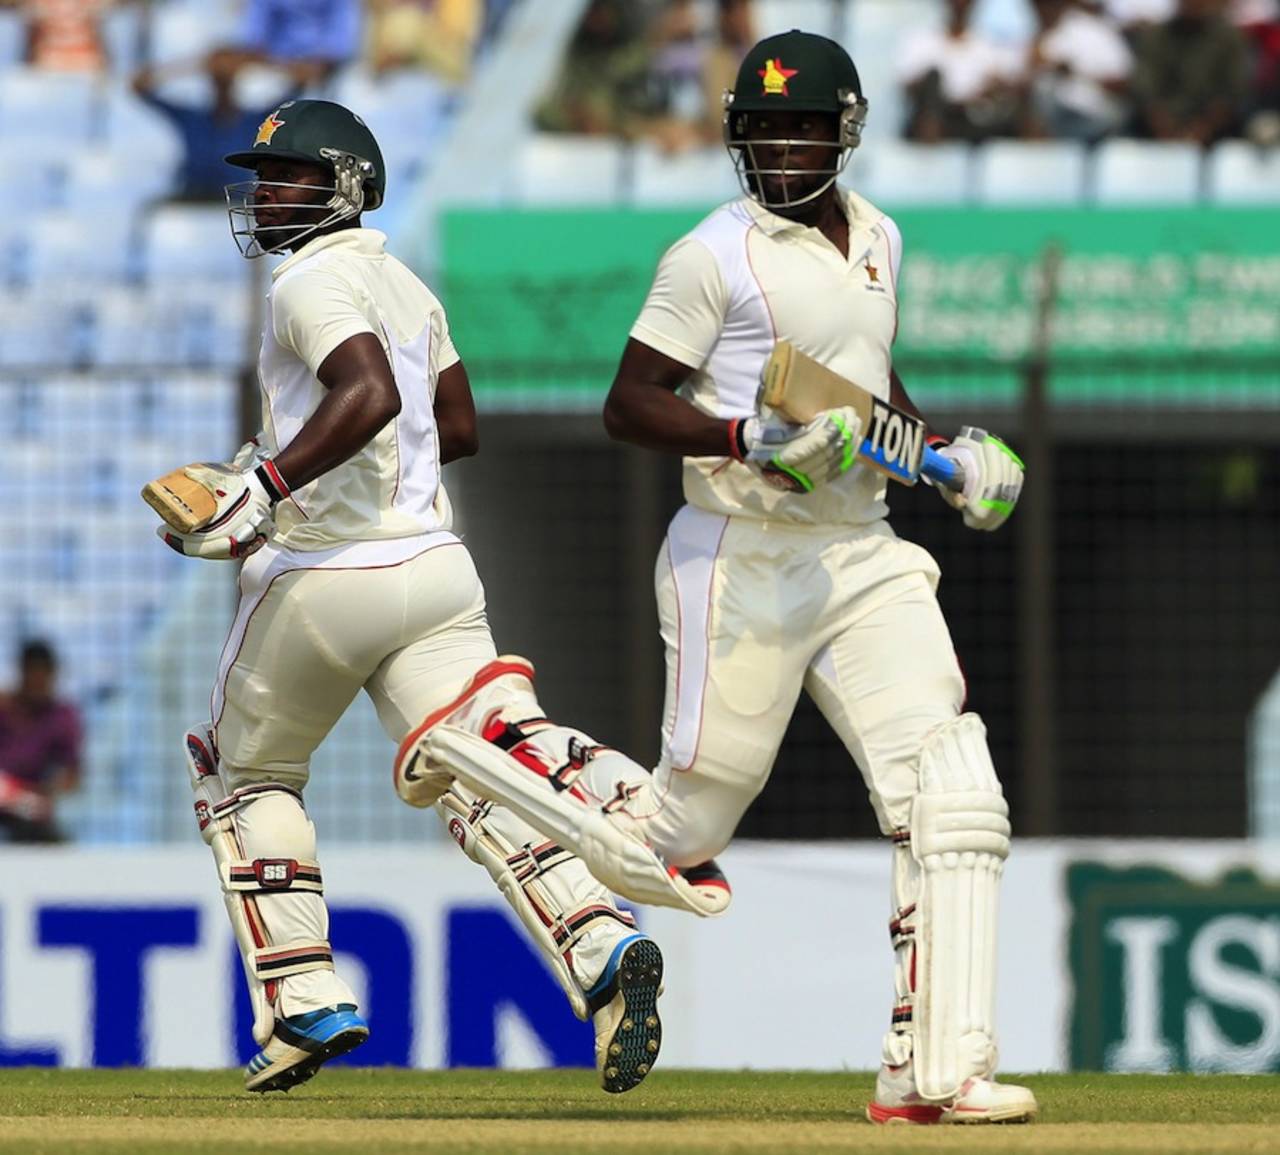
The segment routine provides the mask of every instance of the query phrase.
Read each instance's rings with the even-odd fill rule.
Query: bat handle
[[[962,492],[965,484],[964,471],[955,461],[942,455],[930,447],[925,446],[920,473],[936,484],[953,492]]]

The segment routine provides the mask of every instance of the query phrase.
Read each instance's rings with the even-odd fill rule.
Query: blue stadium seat
[[[1201,155],[1198,146],[1185,143],[1115,139],[1102,142],[1097,148],[1094,165],[1094,197],[1098,203],[1107,205],[1134,204],[1190,205],[1200,200],[1201,172]]]
[[[243,285],[248,280],[251,266],[240,254],[233,239],[225,209],[217,206],[171,205],[161,206],[148,213],[142,223],[143,276],[149,284],[219,280]]]
[[[132,216],[143,205],[165,194],[173,185],[175,168],[162,157],[149,158],[145,164],[128,164],[120,154],[111,148],[98,148],[71,157],[67,164],[61,194],[61,206],[74,215],[90,215],[108,209],[117,209]]]
[[[92,319],[90,354],[93,364],[104,367],[129,366],[175,366],[184,360],[183,313],[169,296],[124,288],[101,295],[95,303]]]
[[[1280,205],[1280,148],[1262,149],[1243,141],[1232,141],[1219,144],[1210,152],[1207,163],[1207,189],[1209,198],[1216,203],[1237,205],[1252,204]]]
[[[161,64],[201,57],[216,45],[224,42],[231,29],[228,23],[218,12],[218,4],[203,6],[191,3],[175,3],[171,2],[152,6],[150,15],[151,59]]]
[[[124,4],[109,8],[99,19],[111,73],[120,76],[128,76],[142,64],[139,54],[144,14],[142,5]],[[151,15],[161,10],[163,6],[148,5],[146,14]]]
[[[878,206],[890,211],[897,206],[930,203],[954,203],[968,200],[970,181],[970,154],[968,146],[954,143],[923,145],[895,140],[882,140],[866,153],[854,153],[848,178],[849,182]]]
[[[23,271],[26,282],[33,286],[75,283],[80,284],[124,281],[133,276],[135,271],[132,221],[120,211],[105,206],[94,214],[53,213],[31,218],[31,229]]]
[[[673,155],[666,154],[652,144],[644,143],[635,147],[632,192],[635,202],[640,205],[699,205],[714,206],[743,195],[734,171],[732,160],[724,147],[720,145]]]
[[[614,138],[543,133],[527,137],[519,156],[513,192],[516,202],[529,205],[611,205],[623,198],[622,178],[624,147]]]
[[[976,200],[984,204],[1015,205],[1072,205],[1081,203],[1085,194],[1086,155],[1084,145],[1069,141],[1036,142],[996,141],[978,148],[976,156],[975,183]]]
[[[65,367],[85,363],[89,356],[89,303],[83,299],[25,293],[15,293],[0,301],[0,314],[5,318],[0,330],[0,365],[7,367]]]
[[[828,0],[756,0],[754,7],[754,22],[759,37],[770,36],[798,28],[829,36],[835,35],[832,25],[837,8]]]
[[[194,367],[218,367],[231,370],[238,369],[256,357],[261,335],[259,326],[251,329],[249,298],[246,292],[232,287],[215,286],[213,290],[189,295],[180,305],[181,359],[184,364]]]
[[[166,188],[172,186],[172,177],[183,160],[183,144],[179,133],[165,117],[149,107],[126,88],[116,85],[106,97],[104,112],[104,145],[115,158],[123,170],[136,173],[145,181],[150,181],[149,169],[171,178]]]
[[[342,71],[332,84],[333,99],[349,107],[364,119],[379,142],[389,172],[430,162],[433,149],[449,119],[453,96],[449,89],[430,74],[414,69],[401,69],[376,78],[363,69],[353,67]]]
[[[84,74],[50,72],[28,67],[17,67],[0,72],[0,140],[11,151],[25,140],[58,140],[64,148],[89,140],[96,123],[100,94],[94,77]]]
[[[7,70],[19,64],[24,51],[26,35],[24,18],[18,11],[7,9],[0,9],[0,69]]]

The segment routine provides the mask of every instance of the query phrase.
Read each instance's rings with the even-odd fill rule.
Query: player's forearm
[[[702,412],[673,392],[661,387],[644,385],[619,389],[616,383],[604,408],[604,426],[611,438],[648,449],[677,455],[698,457],[730,455],[730,423]]]
[[[401,405],[398,392],[382,383],[358,380],[330,389],[298,434],[274,460],[275,466],[291,489],[297,489],[345,462],[361,450],[399,413]]]

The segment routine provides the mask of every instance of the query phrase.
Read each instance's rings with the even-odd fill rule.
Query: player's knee
[[[297,794],[301,794],[309,778],[309,763],[294,765],[275,764],[269,769],[232,765],[224,758],[220,764],[221,776],[229,792],[269,784],[280,785]]]
[[[648,832],[655,847],[668,865],[684,868],[699,865],[723,852],[730,843],[737,825],[737,815],[727,818],[715,815],[692,813],[679,825],[666,828],[664,824],[650,827]]]

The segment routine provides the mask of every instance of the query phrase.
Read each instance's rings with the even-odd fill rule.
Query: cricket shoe
[[[976,1077],[966,1080],[955,1098],[947,1102],[924,1100],[916,1090],[912,1060],[906,1062],[898,1067],[882,1066],[877,1079],[875,1100],[867,1106],[866,1115],[870,1122],[880,1124],[946,1124],[1025,1123],[1033,1120],[1038,1110],[1036,1099],[1028,1088]]]
[[[646,1077],[657,1058],[662,1036],[657,1000],[662,991],[663,959],[657,943],[642,935],[634,935],[619,942],[613,951],[602,975],[587,993],[595,1034],[596,1061],[603,1089],[611,1094],[632,1090]]]
[[[728,906],[732,897],[731,887],[726,876],[713,858],[695,866],[683,868],[673,868],[701,899],[700,905],[705,913],[712,916],[722,913]]]
[[[245,1071],[245,1087],[250,1092],[286,1091],[312,1078],[325,1062],[349,1052],[364,1042],[369,1036],[368,1024],[356,1011],[355,1004],[343,1003],[334,1008],[325,1008],[276,1020],[272,1037],[263,1049],[250,1060]]]

